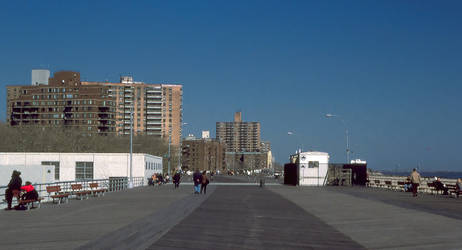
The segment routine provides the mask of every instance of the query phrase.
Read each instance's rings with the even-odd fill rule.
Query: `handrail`
[[[91,190],[89,183],[98,183],[99,188],[107,189],[108,192],[114,192],[124,190],[128,188],[128,177],[111,177],[113,178],[103,179],[80,180],[68,181],[61,181],[46,183],[36,183],[32,184],[39,195],[39,197],[42,197],[44,202],[51,201],[50,194],[46,190],[46,186],[60,186],[63,193],[72,193],[72,184],[81,184],[83,190]],[[5,199],[5,192],[8,186],[0,186],[0,208],[5,207],[7,203]],[[144,177],[133,177],[133,187],[145,186]],[[15,198],[13,202],[16,200]]]

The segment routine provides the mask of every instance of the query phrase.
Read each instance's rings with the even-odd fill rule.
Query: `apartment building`
[[[216,122],[216,134],[217,140],[224,142],[226,146],[225,160],[227,169],[235,171],[262,169],[263,168],[270,168],[272,165],[271,142],[267,141],[261,141],[260,135],[261,131],[260,122],[243,122],[241,111],[234,114],[234,122]]]
[[[226,143],[226,152],[261,152],[260,126],[260,122],[242,122],[242,112],[236,112],[234,116],[234,122],[216,122],[216,138]]]
[[[62,126],[79,128],[89,132],[94,132],[106,134],[115,132],[115,104],[113,99],[109,94],[109,87],[96,85],[88,86],[82,86],[80,80],[80,76],[79,72],[64,71],[60,72],[56,72],[53,77],[49,78],[48,84],[43,84],[31,86],[7,86],[7,123],[12,126],[40,126],[51,127]]]
[[[182,170],[207,170],[211,171],[224,170],[226,165],[225,158],[225,144],[215,139],[207,138],[197,139],[193,138],[189,138],[182,141]]]
[[[59,125],[73,125],[84,127],[83,125],[107,125],[106,127],[94,127],[88,126],[88,130],[99,132],[108,132],[120,134],[130,134],[131,115],[133,112],[133,130],[135,134],[155,135],[166,139],[170,138],[173,145],[179,145],[181,136],[182,110],[182,85],[172,84],[151,84],[133,81],[133,76],[122,76],[119,83],[80,81],[80,73],[68,71],[69,72],[56,72],[47,85],[43,84],[36,86],[8,86],[8,123],[13,126],[18,125],[42,124]],[[50,118],[47,113],[40,122],[29,121],[29,110],[17,107],[18,102],[22,108],[25,104],[35,103],[36,96],[29,94],[42,92],[51,89],[52,93],[67,93],[51,97],[64,100],[56,102],[47,102],[45,109],[33,110],[39,116],[48,109],[54,112]],[[68,106],[62,108],[57,105],[64,101]],[[82,117],[88,119],[87,124],[83,124],[80,120]],[[78,96],[69,94],[69,91],[79,92]],[[41,99],[47,100],[47,96],[38,95]],[[65,118],[72,121],[64,122],[60,120]],[[56,91],[57,87],[64,88]],[[72,85],[72,90],[67,89]],[[72,102],[66,102],[71,98]],[[103,118],[108,117],[107,121]],[[78,106],[85,105],[85,107]]]

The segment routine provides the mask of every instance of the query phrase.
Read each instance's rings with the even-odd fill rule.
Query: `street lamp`
[[[129,177],[128,188],[133,188],[133,168],[132,164],[133,146],[133,105],[130,110],[130,172]]]
[[[350,156],[349,139],[349,133],[348,128],[345,122],[340,116],[333,114],[328,113],[324,115],[326,116],[324,117],[329,118],[337,118],[341,121],[345,128],[346,142],[346,156],[347,162],[345,163],[349,164],[350,162]]]
[[[303,149],[303,144],[304,143],[300,144],[298,138],[296,138],[296,142],[297,152],[300,150],[301,152]],[[289,136],[300,136],[299,134],[292,131],[288,131],[287,134]]]
[[[178,154],[178,170],[181,170],[181,165],[182,149],[182,138],[183,126],[187,125],[189,124],[185,122],[180,124],[180,140]]]

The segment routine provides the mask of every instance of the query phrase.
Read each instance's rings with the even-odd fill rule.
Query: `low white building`
[[[316,186],[322,186],[326,184],[329,159],[329,154],[324,152],[311,151],[313,152],[301,152],[297,155],[300,157],[299,162],[299,185]]]
[[[37,168],[43,168],[43,166],[55,166],[49,171],[54,171],[54,181],[69,181],[99,179],[106,179],[110,177],[130,177],[130,153],[26,153],[16,153],[0,153],[0,168],[11,170],[12,167],[20,171],[23,181],[32,180],[36,180]],[[147,182],[147,178],[151,176],[155,173],[163,173],[162,158],[157,156],[136,153],[132,155],[133,160],[132,169],[133,177],[143,177],[145,182]],[[8,176],[10,178],[11,172]]]

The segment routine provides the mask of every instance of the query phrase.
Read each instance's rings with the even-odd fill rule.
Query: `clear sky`
[[[283,163],[298,147],[328,152],[333,162],[345,162],[345,127],[339,119],[325,119],[324,114],[329,113],[341,116],[350,132],[352,157],[367,160],[371,168],[408,170],[419,165],[422,170],[462,170],[461,150],[462,106],[462,49],[462,1],[267,1],[132,1],[22,1],[1,1],[0,9],[0,120],[6,119],[6,85],[30,85],[30,71],[34,68],[47,68],[54,72],[60,70],[79,70],[84,81],[117,81],[121,74],[131,73],[137,81],[152,83],[180,83],[184,85],[184,111],[185,131],[200,136],[200,130],[210,130],[214,136],[216,121],[232,121],[234,111],[242,110],[245,121],[261,121],[262,139],[271,141],[276,161]]]

